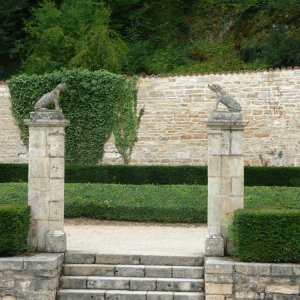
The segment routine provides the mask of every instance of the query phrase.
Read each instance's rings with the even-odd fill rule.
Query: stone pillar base
[[[205,245],[205,255],[209,256],[213,256],[217,257],[220,256],[224,256],[224,239],[220,236],[210,236],[206,238]]]
[[[66,235],[64,231],[54,230],[56,231],[48,231],[45,237],[46,239],[45,243],[46,249],[45,247],[46,252],[53,253],[65,252],[66,250]]]

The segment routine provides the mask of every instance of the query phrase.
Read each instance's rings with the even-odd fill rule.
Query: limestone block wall
[[[131,164],[196,165],[202,165],[207,164],[207,128],[205,123],[215,104],[215,94],[207,88],[208,83],[218,83],[242,105],[244,120],[250,122],[245,131],[245,139],[244,152],[246,165],[300,166],[300,68],[291,70],[283,70],[229,74],[215,74],[191,76],[157,77],[139,78],[138,107],[145,107],[145,113],[142,119],[136,145],[133,152]],[[106,152],[103,162],[108,164],[119,163],[121,160],[111,140],[106,146]]]
[[[62,268],[64,258],[64,254],[37,254],[37,255],[22,257],[0,258],[0,299],[15,300],[47,300],[55,300],[57,291],[59,286],[59,280]]]
[[[202,165],[207,164],[207,128],[205,123],[215,104],[215,94],[206,87],[210,83],[218,83],[242,105],[244,120],[250,122],[245,131],[244,153],[246,165],[291,166],[300,166],[300,68],[292,69],[272,70],[257,72],[184,76],[150,77],[140,78],[138,85],[138,107],[145,107],[145,112],[141,122],[137,142],[132,155],[131,164],[154,165]],[[18,131],[11,116],[8,89],[3,83],[0,87],[0,108],[1,112],[0,125],[0,162],[26,162],[26,149],[20,140]],[[103,163],[108,164],[117,164],[123,162],[114,146],[112,137],[106,145]]]
[[[281,264],[259,263],[246,263],[236,262],[228,258],[218,258],[208,257],[205,262],[205,286],[206,300],[228,300],[234,299],[238,300],[259,299],[288,299],[299,299],[300,295],[300,264]]]
[[[11,106],[9,89],[7,85],[3,83],[0,83],[0,163],[16,163],[27,162],[28,158],[27,154],[27,150],[22,141],[20,137],[20,131],[16,125],[13,117],[11,113]]]

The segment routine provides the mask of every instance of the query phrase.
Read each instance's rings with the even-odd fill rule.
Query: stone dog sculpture
[[[36,103],[34,107],[35,112],[36,111],[40,111],[47,110],[47,106],[53,103],[55,106],[55,110],[60,110],[59,103],[59,98],[60,92],[65,90],[66,89],[66,85],[65,83],[61,83],[56,86],[55,89],[43,95]]]
[[[224,91],[220,85],[216,84],[210,84],[209,83],[208,88],[213,91],[217,94],[217,101],[215,109],[216,111],[218,110],[218,106],[220,102],[228,108],[228,111],[233,112],[240,112],[242,109],[239,103],[234,99],[228,93]]]

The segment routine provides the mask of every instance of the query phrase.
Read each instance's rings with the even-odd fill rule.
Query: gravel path
[[[125,222],[105,221],[86,219],[65,219],[65,229],[67,236],[67,250],[82,250],[92,252],[112,254],[133,254],[156,255],[198,255],[204,252],[204,243],[207,233],[207,226],[204,224],[168,224]]]

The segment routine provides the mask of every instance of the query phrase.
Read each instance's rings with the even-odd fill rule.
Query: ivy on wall
[[[36,102],[42,95],[51,90],[59,83],[65,82],[67,86],[67,90],[60,94],[60,105],[66,117],[70,122],[66,129],[66,161],[72,163],[95,164],[101,160],[104,152],[104,146],[113,132],[116,140],[116,146],[122,156],[125,163],[129,162],[131,153],[134,145],[137,139],[137,133],[138,127],[143,110],[137,113],[136,102],[137,95],[136,90],[136,78],[129,78],[123,75],[117,75],[104,70],[94,71],[93,72],[81,69],[77,69],[69,71],[60,71],[42,75],[31,75],[33,76],[22,75],[14,77],[9,81],[12,105],[12,112],[21,131],[21,137],[25,144],[28,145],[28,128],[24,123],[24,119],[28,118]]]
[[[141,118],[144,112],[144,108],[140,109],[138,113],[137,108],[137,94],[136,83],[134,80],[130,80],[127,85],[124,85],[123,88],[129,89],[130,93],[125,92],[121,94],[128,98],[123,101],[120,98],[117,102],[117,122],[114,123],[113,131],[115,139],[115,145],[118,151],[121,155],[123,159],[125,165],[129,164],[134,145],[137,140],[137,134]],[[132,95],[136,95],[133,98]]]

